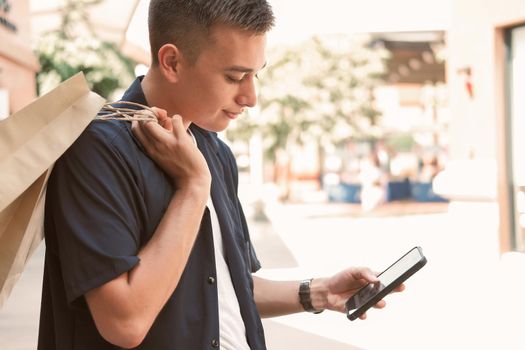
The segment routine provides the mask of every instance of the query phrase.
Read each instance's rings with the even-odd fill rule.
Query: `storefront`
[[[30,22],[30,15],[29,0],[0,0],[0,112],[0,119],[3,119],[22,108],[36,97],[36,80],[35,75],[39,68],[37,59],[31,49]]]
[[[450,80],[452,123],[451,128],[451,158],[484,165],[477,168],[477,172],[469,175],[467,185],[478,183],[478,199],[492,201],[497,204],[496,214],[499,218],[499,252],[519,251],[525,252],[525,103],[522,95],[525,90],[525,3],[521,0],[461,0],[453,3],[453,21],[448,37],[448,72]]]

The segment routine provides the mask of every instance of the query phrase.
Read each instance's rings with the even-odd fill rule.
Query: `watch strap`
[[[300,282],[299,291],[299,300],[305,311],[310,312],[316,314],[320,313],[325,310],[322,309],[320,310],[315,309],[312,304],[311,300],[310,287],[313,278],[309,279],[307,279]]]

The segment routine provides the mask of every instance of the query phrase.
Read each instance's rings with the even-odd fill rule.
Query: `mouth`
[[[243,112],[231,112],[224,110],[223,111],[227,117],[233,120],[234,120]]]

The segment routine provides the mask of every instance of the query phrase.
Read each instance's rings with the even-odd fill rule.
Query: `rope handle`
[[[123,100],[104,104],[99,113],[94,119],[101,120],[112,120],[135,121],[151,121],[158,122],[158,118],[152,108],[138,103],[127,101],[121,101]],[[121,107],[114,107],[113,104],[120,104],[141,107],[142,109],[137,110],[137,109]]]

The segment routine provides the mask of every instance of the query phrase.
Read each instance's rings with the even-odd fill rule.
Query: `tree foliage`
[[[38,81],[39,95],[52,88],[62,81],[81,71],[83,71],[92,90],[105,98],[109,98],[117,88],[128,85],[134,77],[134,62],[120,53],[116,45],[98,38],[92,29],[89,19],[89,7],[98,4],[103,0],[66,0],[61,15],[61,25],[59,29],[45,34],[40,38],[36,50],[42,70],[38,74]]]
[[[268,66],[259,76],[259,113],[253,112],[242,118],[229,130],[228,137],[248,139],[254,132],[261,132],[267,153],[271,158],[278,150],[286,150],[289,145],[316,141],[319,145],[336,144],[346,141],[352,137],[369,137],[376,134],[380,113],[375,107],[373,92],[384,72],[387,55],[384,49],[371,47],[367,37],[342,36],[314,37],[299,45],[276,48],[269,53]]]

